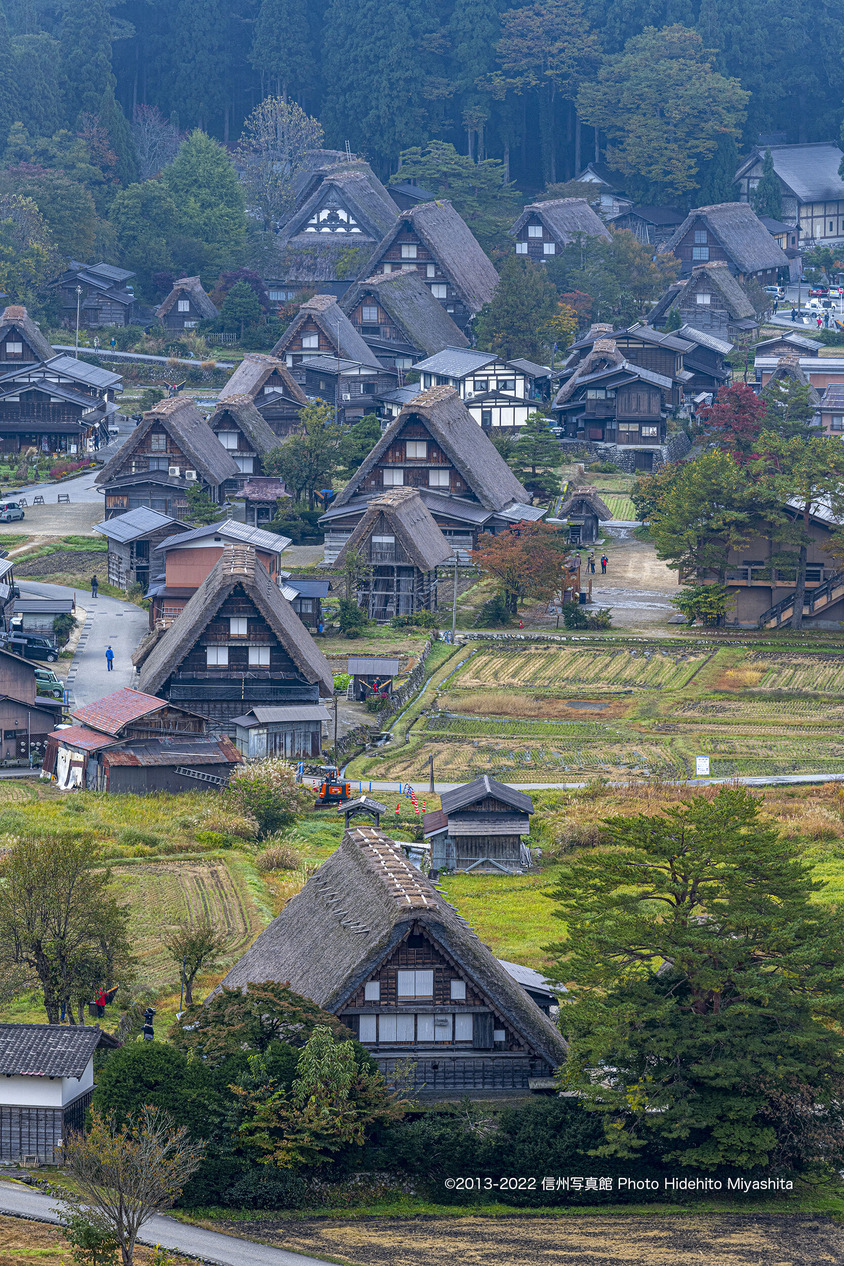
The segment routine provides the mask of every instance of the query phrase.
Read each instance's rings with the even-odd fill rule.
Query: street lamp
[[[77,357],[78,355],[80,316],[80,305],[82,293],[82,287],[78,284],[76,288],[77,303],[76,306],[76,327],[75,350]]]

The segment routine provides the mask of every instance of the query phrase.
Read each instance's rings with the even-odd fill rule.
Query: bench
[[[57,496],[57,504],[70,504],[70,498],[69,494],[65,493],[58,493]]]
[[[33,499],[33,505],[45,505],[45,500],[43,495],[36,495]]]

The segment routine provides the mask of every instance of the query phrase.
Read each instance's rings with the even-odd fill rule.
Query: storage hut
[[[317,758],[321,754],[323,729],[329,720],[329,712],[320,703],[275,707],[253,707],[246,713],[233,719],[236,746],[240,753],[249,760],[259,760],[274,756],[283,756],[289,759]]]
[[[219,314],[218,309],[203,288],[199,276],[179,278],[174,282],[170,292],[156,310],[156,316],[168,330],[175,331],[196,329],[201,320],[214,320]]]
[[[363,701],[375,693],[392,694],[394,678],[398,675],[400,664],[399,658],[350,656],[348,660],[347,671],[352,677],[352,688],[353,698],[357,701]]]
[[[523,841],[530,832],[529,816],[533,811],[532,797],[485,775],[467,784],[441,794],[441,810],[423,815],[424,838],[430,839],[432,848],[431,865],[438,870],[519,873],[530,864],[529,852]]]
[[[141,584],[146,591],[151,579],[151,557],[158,546],[167,538],[189,530],[189,524],[143,506],[94,525],[94,530],[107,537],[108,543],[108,583],[123,589],[134,583]]]
[[[593,544],[598,540],[600,533],[599,526],[601,522],[612,520],[614,516],[594,487],[580,487],[573,490],[560,507],[558,513],[559,518],[567,520],[569,525],[569,539],[572,544],[578,545]]]

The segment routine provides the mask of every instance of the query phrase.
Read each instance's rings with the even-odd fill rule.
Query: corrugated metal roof
[[[455,378],[461,378],[479,370],[498,359],[495,354],[469,349],[454,347],[447,347],[442,351],[414,365],[414,370]]]
[[[760,146],[738,171],[737,177],[764,157],[765,150],[770,149],[775,173],[793,192],[801,202],[844,200],[844,183],[839,172],[839,165],[842,160],[842,152],[838,145],[830,141],[805,144]]]
[[[347,671],[352,674],[369,675],[385,674],[394,675],[399,672],[400,661],[398,658],[349,656],[348,660]]]
[[[106,747],[115,742],[114,736],[106,735],[83,726],[70,726],[53,732],[49,737],[55,738],[67,745],[80,748],[86,751],[91,751]]]
[[[223,522],[199,527],[166,539],[156,549],[164,552],[196,540],[219,537],[222,543],[248,543],[258,549],[273,553],[281,553],[291,542],[290,538],[230,519]]]
[[[123,688],[91,704],[73,710],[71,714],[74,719],[106,734],[117,735],[126,724],[168,706],[167,701],[154,696],[129,688]]]
[[[489,812],[490,813],[464,814],[449,819],[449,834],[454,836],[499,835],[529,834],[530,828],[529,819],[526,814],[512,814]]]
[[[71,613],[74,609],[74,600],[62,598],[17,598],[14,605],[14,614],[27,614],[42,613],[46,615]]]
[[[324,579],[299,578],[289,577],[288,582],[289,586],[297,590],[299,596],[325,598],[329,591],[329,581]]]
[[[95,525],[94,529],[109,538],[121,542],[127,542],[171,524],[177,525],[181,522],[148,507],[140,507]]]
[[[77,1079],[82,1077],[93,1054],[104,1035],[98,1027],[90,1026],[0,1023],[0,1076],[68,1077]]]
[[[234,719],[233,723],[244,728],[253,728],[259,725],[279,724],[300,721],[329,721],[330,715],[326,708],[320,705],[294,705],[274,707],[253,707],[249,712]]]
[[[499,959],[501,965],[514,980],[528,990],[545,993],[552,997],[557,992],[567,992],[564,986],[554,986],[540,973],[526,966]]]
[[[51,370],[68,376],[93,386],[104,388],[116,385],[122,381],[121,375],[81,360],[67,354],[60,354],[45,362]]]
[[[227,737],[211,738],[187,736],[178,736],[170,738],[155,739],[123,745],[107,755],[107,764],[111,766],[157,767],[177,765],[212,765],[242,763],[242,757]]]

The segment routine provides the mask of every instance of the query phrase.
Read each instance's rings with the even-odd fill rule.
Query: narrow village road
[[[753,787],[817,784],[844,781],[844,774],[811,773],[806,775],[704,777],[677,781],[669,785],[696,787],[731,784]],[[411,785],[419,797],[429,786],[428,777],[426,773],[409,782],[350,779],[352,796],[386,791],[397,792]],[[583,789],[589,785],[588,780],[561,782],[513,782],[508,784],[522,791],[551,789],[568,790]],[[437,794],[466,785],[466,783],[442,782],[435,778],[435,789]],[[642,779],[610,780],[609,786],[626,786],[633,782],[640,783]]]
[[[199,1227],[192,1227],[165,1216],[156,1216],[144,1225],[140,1238],[142,1243],[189,1255],[213,1266],[330,1266],[323,1260],[263,1245]],[[24,1185],[0,1181],[0,1211],[53,1223],[60,1221],[55,1212],[55,1199]]]

